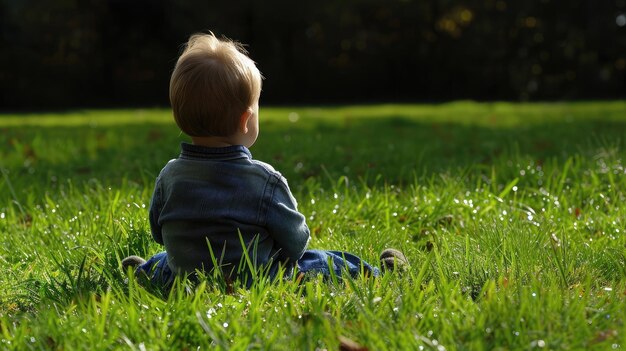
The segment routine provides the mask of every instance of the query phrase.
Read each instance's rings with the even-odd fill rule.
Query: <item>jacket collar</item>
[[[242,145],[231,145],[233,146],[215,148],[192,144],[184,142],[181,145],[181,149],[180,158],[187,159],[201,159],[224,160],[244,158],[252,159],[252,156],[248,148]]]

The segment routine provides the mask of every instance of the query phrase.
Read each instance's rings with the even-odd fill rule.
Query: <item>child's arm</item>
[[[305,217],[297,210],[297,203],[290,191],[285,179],[281,177],[275,187],[270,203],[267,214],[267,225],[270,234],[280,248],[279,258],[288,260],[294,262],[300,258],[306,249],[310,236],[310,231],[305,221]]]
[[[157,178],[152,198],[150,203],[149,212],[149,222],[151,230],[151,233],[155,241],[160,244],[163,244],[162,232],[162,228],[158,223],[159,215],[161,211],[162,207],[162,199],[160,182],[160,178]]]

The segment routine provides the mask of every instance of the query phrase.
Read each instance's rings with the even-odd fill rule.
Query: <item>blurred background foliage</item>
[[[191,33],[210,30],[245,43],[266,78],[262,103],[280,104],[403,101],[439,101],[456,99],[509,100],[615,99],[626,96],[626,0],[420,0],[215,1],[121,0],[0,0],[0,110],[59,109],[81,107],[166,106],[169,77],[181,45]]]

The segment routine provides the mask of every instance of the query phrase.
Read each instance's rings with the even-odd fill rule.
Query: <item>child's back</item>
[[[228,275],[238,266],[243,256],[243,244],[250,249],[249,257],[255,259],[257,265],[266,265],[273,259],[271,274],[275,273],[278,261],[293,266],[302,255],[308,242],[309,234],[303,215],[297,211],[295,199],[291,195],[285,179],[269,165],[253,159],[245,146],[234,146],[222,148],[211,148],[183,143],[180,158],[171,161],[166,165],[157,179],[154,195],[150,210],[150,223],[155,240],[164,245],[168,255],[170,268],[176,272],[192,273],[196,269],[213,269],[213,259],[209,250],[209,245],[223,272]]]

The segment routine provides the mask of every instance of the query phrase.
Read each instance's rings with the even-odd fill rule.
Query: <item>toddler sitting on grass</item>
[[[218,39],[211,33],[191,36],[172,73],[170,84],[170,100],[175,120],[179,128],[191,138],[192,143],[182,143],[179,157],[168,162],[157,177],[149,211],[149,221],[153,238],[165,247],[165,251],[155,255],[147,261],[137,256],[129,256],[122,261],[122,268],[134,267],[137,274],[147,274],[153,284],[167,288],[177,275],[192,275],[198,270],[205,272],[219,269],[227,281],[239,280],[248,287],[254,278],[253,269],[260,268],[273,279],[282,268],[284,277],[290,277],[297,266],[297,272],[341,276],[345,271],[354,276],[361,274],[376,276],[380,274],[380,269],[349,253],[336,251],[306,250],[310,237],[310,232],[284,177],[270,165],[254,159],[248,148],[254,144],[259,133],[259,100],[262,83],[262,75],[240,44],[226,39]],[[396,249],[385,249],[380,256],[382,269],[392,270],[406,267],[408,263],[404,255]]]

